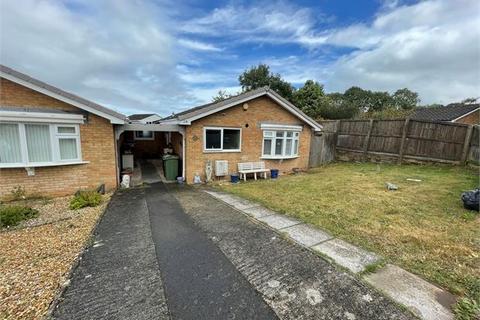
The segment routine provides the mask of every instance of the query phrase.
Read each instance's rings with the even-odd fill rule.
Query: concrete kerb
[[[393,294],[389,288],[379,284],[374,279],[377,274],[382,274],[389,271],[388,264],[372,273],[364,273],[367,266],[383,261],[382,257],[334,237],[322,230],[301,222],[294,224],[277,228],[266,222],[279,214],[264,207],[259,205],[255,205],[244,209],[239,209],[221,198],[234,197],[227,194],[213,191],[203,190],[214,198],[222,201],[246,216],[252,221],[256,223],[260,223],[279,234],[337,265],[341,268],[352,273],[366,283],[387,296],[396,303],[409,310],[416,315],[424,319],[429,320],[439,319],[446,320],[453,319],[453,314],[440,302],[435,303],[431,298],[431,295],[425,294],[431,307],[431,312],[417,306],[398,294]],[[325,238],[316,243],[309,237],[302,239],[297,235],[293,235],[292,232],[295,228],[309,230],[314,230],[319,234],[323,234]],[[417,277],[423,284],[428,283],[430,291],[438,293],[434,288],[440,290],[443,295],[452,295],[447,292]],[[332,257],[332,252],[335,248],[339,248],[341,254],[336,257]],[[358,263],[352,260],[352,254],[358,256]],[[406,274],[414,275],[400,268],[395,266],[396,270],[400,269]],[[262,211],[267,213],[265,216],[257,213]],[[297,220],[289,217],[284,217],[291,221]],[[419,289],[414,283],[414,289]],[[421,305],[422,301],[416,302]],[[350,252],[351,247],[355,249]],[[242,198],[235,197],[237,200]]]

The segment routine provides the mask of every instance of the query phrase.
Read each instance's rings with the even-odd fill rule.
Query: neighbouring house
[[[128,120],[133,123],[143,123],[148,124],[155,123],[162,119],[162,118],[160,115],[156,114],[134,114],[129,116],[128,115]]]
[[[251,91],[225,100],[196,107],[161,119],[154,114],[129,117],[21,73],[0,64],[0,196],[9,193],[15,186],[23,186],[28,193],[40,193],[54,195],[72,194],[79,189],[93,188],[104,183],[108,189],[117,188],[123,170],[122,157],[125,153],[133,154],[136,162],[144,158],[160,159],[167,148],[180,157],[179,175],[188,183],[192,183],[196,174],[204,180],[206,162],[210,161],[215,169],[216,161],[222,161],[223,173],[219,176],[214,175],[214,179],[224,179],[236,171],[238,162],[265,161],[267,168],[275,168],[286,174],[296,168],[305,169],[309,166],[310,143],[312,135],[322,130],[321,126],[279,95],[267,87]]]
[[[109,190],[118,186],[117,159],[114,126],[125,123],[126,116],[40,81],[0,64],[0,195],[8,194],[15,186],[22,186],[30,193],[42,193],[54,195],[70,194],[81,188],[92,188],[104,183]]]
[[[480,104],[462,104],[458,103],[456,104],[450,104],[446,106],[435,107],[427,108],[418,108],[415,112],[411,117],[412,119],[419,120],[462,123],[465,124],[480,124]]]

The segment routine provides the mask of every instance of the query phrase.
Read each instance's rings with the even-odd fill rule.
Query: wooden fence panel
[[[472,135],[469,148],[467,159],[468,162],[476,165],[480,165],[480,126],[476,124],[473,128]]]
[[[342,120],[328,123],[330,129],[336,128],[336,148],[342,152],[342,159],[348,159],[351,153],[351,159],[357,160],[363,156],[363,160],[385,156],[390,161],[396,157],[398,162],[407,161],[426,161],[456,163],[480,163],[480,130],[478,125],[471,127],[464,124],[435,122],[419,120]]]

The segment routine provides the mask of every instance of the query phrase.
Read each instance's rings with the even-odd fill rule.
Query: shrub
[[[15,186],[11,191],[12,198],[14,201],[21,200],[26,198],[26,192],[24,187],[20,186]]]
[[[38,214],[38,210],[34,209],[30,207],[22,206],[4,206],[0,208],[0,226],[2,227],[13,226],[18,225],[21,221],[30,219],[36,217]]]
[[[95,191],[79,191],[70,202],[70,209],[74,210],[79,209],[85,207],[94,207],[99,205],[102,199],[101,194]]]

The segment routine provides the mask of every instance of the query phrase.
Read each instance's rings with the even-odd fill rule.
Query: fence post
[[[406,139],[408,131],[408,127],[410,119],[406,117],[402,133],[401,143],[400,146],[399,155],[398,164],[401,164],[403,159],[404,149]]]
[[[469,125],[465,135],[464,143],[462,152],[461,157],[461,164],[464,165],[467,163],[469,150],[470,148],[470,144],[473,130],[473,126],[471,125]]]
[[[338,133],[340,125],[341,120],[335,120],[334,143],[333,141],[334,146],[333,151],[333,156],[334,162],[337,158],[337,151],[338,137]]]
[[[365,162],[367,158],[367,154],[370,141],[370,138],[373,126],[374,120],[372,119],[370,119],[368,133],[367,131],[367,135],[365,138],[363,149],[363,159]]]

